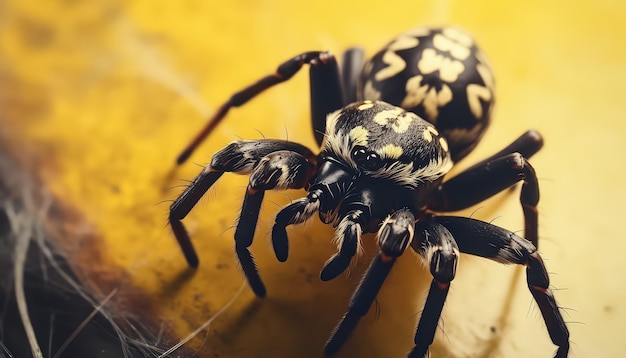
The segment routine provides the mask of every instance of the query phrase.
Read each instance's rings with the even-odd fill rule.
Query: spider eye
[[[378,154],[372,151],[368,151],[365,147],[361,146],[356,146],[352,152],[352,157],[356,164],[361,168],[367,170],[375,170],[379,169],[382,165],[382,161]]]

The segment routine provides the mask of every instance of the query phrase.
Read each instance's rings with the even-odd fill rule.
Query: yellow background
[[[541,181],[540,248],[570,327],[573,357],[617,357],[624,353],[623,330],[625,314],[623,217],[624,189],[626,50],[626,4],[622,1],[383,1],[245,1],[137,1],[133,2],[7,1],[0,4],[0,130],[56,197],[85,216],[83,229],[102,241],[66,239],[64,246],[83,278],[103,294],[119,286],[118,305],[141,296],[137,314],[153,313],[145,319],[183,336],[210,317],[232,297],[243,281],[234,258],[232,225],[239,209],[247,178],[227,174],[185,221],[200,255],[201,267],[191,274],[166,224],[169,202],[179,194],[182,186],[196,175],[214,152],[236,138],[288,138],[315,148],[309,125],[307,70],[233,113],[187,163],[175,171],[174,158],[213,110],[234,91],[272,70],[282,61],[304,50],[327,49],[339,54],[348,46],[362,45],[370,55],[397,34],[416,25],[457,24],[471,32],[490,58],[496,75],[497,102],[492,126],[477,149],[455,169],[454,173],[499,149],[530,127],[543,133],[547,145],[532,161]],[[303,194],[294,192],[268,194],[253,247],[269,296],[261,302],[246,288],[232,307],[188,347],[206,357],[303,356],[319,357],[328,334],[347,307],[349,297],[376,248],[366,236],[366,252],[350,274],[322,284],[316,276],[333,251],[332,230],[316,220],[290,230],[291,253],[286,264],[277,263],[271,251],[268,230],[279,207]],[[496,356],[548,356],[554,352],[539,312],[525,286],[524,271],[463,255],[431,354],[435,357]],[[362,321],[339,356],[399,357],[412,346],[414,327],[431,276],[409,252],[397,264],[378,297],[378,305]],[[517,231],[523,226],[517,191],[506,193],[462,213]]]

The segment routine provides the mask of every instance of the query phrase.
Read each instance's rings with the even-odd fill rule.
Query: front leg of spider
[[[555,357],[563,358],[568,356],[569,348],[569,331],[561,314],[553,293],[549,287],[550,283],[546,268],[535,246],[527,240],[522,238],[510,231],[488,223],[469,218],[445,216],[438,216],[434,220],[447,228],[457,241],[460,251],[466,253],[483,257],[505,264],[517,264],[526,266],[527,280],[528,287],[539,307],[552,342],[558,347]]]
[[[378,233],[379,253],[375,256],[350,301],[348,311],[342,318],[327,341],[325,348],[325,354],[335,354],[344,344],[362,317],[366,314],[398,257],[404,252],[413,239],[415,218],[409,209],[403,209],[395,212],[384,221]]]
[[[412,248],[428,263],[433,279],[417,328],[414,340],[415,345],[408,356],[414,358],[420,358],[425,355],[434,338],[435,333],[451,282],[455,276],[459,255],[459,249],[452,235],[443,225],[430,221],[416,223],[415,238],[412,243]]]
[[[236,246],[236,252],[242,268],[251,287],[257,296],[262,297],[266,296],[266,291],[248,247],[252,244],[263,198],[266,190],[274,190],[296,189],[304,187],[314,170],[314,166],[300,153],[283,150],[268,154],[262,159],[252,173],[243,201],[240,217],[234,235]]]
[[[198,267],[197,255],[182,221],[205,193],[225,172],[233,172],[239,174],[251,174],[250,181],[245,193],[240,219],[234,234],[236,252],[243,271],[251,287],[257,296],[264,298],[266,291],[248,247],[252,244],[253,237],[261,205],[265,190],[278,189],[302,188],[314,172],[313,155],[306,147],[295,143],[277,140],[260,140],[256,141],[240,141],[232,143],[214,155],[210,164],[204,168],[188,188],[175,200],[170,209],[170,224],[190,266]]]

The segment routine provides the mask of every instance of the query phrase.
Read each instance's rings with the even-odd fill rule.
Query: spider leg
[[[265,156],[255,168],[250,177],[249,184],[245,195],[240,218],[234,237],[240,237],[242,242],[251,241],[257,224],[261,200],[266,190],[275,190],[298,189],[302,188],[307,184],[308,180],[313,174],[315,170],[314,164],[309,161],[299,153],[291,151],[284,150],[271,153]]]
[[[567,357],[569,349],[569,332],[553,294],[549,287],[549,277],[545,266],[535,246],[512,232],[494,225],[470,218],[445,216],[438,216],[434,220],[447,228],[456,239],[461,252],[467,253],[491,259],[495,261],[507,264],[518,264],[526,266],[527,284],[530,291],[538,305],[552,341],[558,348],[555,357]]]
[[[523,183],[520,195],[520,201],[523,209],[525,225],[525,237],[537,247],[538,241],[538,217],[537,206],[539,199],[539,188],[536,173],[526,158],[516,152],[489,160],[478,166],[473,167],[440,185],[434,197],[428,205],[431,210],[438,211],[455,211],[463,209],[482,201],[511,186],[521,180]]]
[[[503,149],[483,160],[471,166],[468,170],[470,170],[476,167],[484,166],[486,163],[498,158],[514,153],[520,153],[524,158],[529,159],[543,147],[543,139],[540,133],[535,130],[528,130]]]
[[[240,217],[234,236],[235,244],[235,250],[243,272],[251,288],[257,297],[266,297],[266,289],[259,274],[256,264],[252,255],[248,248],[252,244],[254,232],[256,226],[261,205],[264,195],[264,190],[252,190],[249,185],[245,194]]]
[[[383,252],[379,252],[372,261],[364,276],[352,297],[349,306],[348,311],[342,318],[333,331],[325,346],[325,354],[332,355],[338,351],[349,337],[361,318],[366,314],[397,258],[387,256]]]
[[[199,266],[199,260],[188,233],[183,224],[182,221],[196,204],[208,189],[222,176],[223,172],[213,170],[210,166],[203,169],[202,171],[173,203],[170,207],[169,222],[175,236],[189,266],[195,268]]]
[[[248,247],[252,244],[262,201],[266,190],[278,189],[279,190],[303,188],[316,168],[306,158],[297,152],[283,150],[268,154],[256,166],[252,174],[245,194],[240,216],[234,235],[236,246],[236,252],[241,264],[242,269],[252,289],[258,297],[265,297],[266,291]]]
[[[182,164],[200,144],[217,126],[225,117],[231,108],[241,106],[265,90],[275,85],[288,80],[294,75],[306,64],[311,65],[310,74],[312,120],[316,138],[320,145],[325,131],[325,120],[327,114],[342,107],[344,102],[341,87],[336,59],[330,52],[312,51],[295,56],[281,64],[274,73],[267,75],[251,85],[235,93],[224,103],[218,109],[214,115],[210,118],[205,126],[193,139],[177,158],[177,164]]]
[[[352,103],[357,101],[357,82],[363,70],[363,65],[365,61],[365,58],[363,49],[354,47],[356,48],[351,48],[345,51],[342,57],[341,66],[341,73],[343,92],[345,96],[345,103],[347,104]]]
[[[433,279],[416,331],[414,341],[415,345],[408,357],[423,357],[432,343],[451,282],[455,276],[459,255],[459,248],[451,233],[443,225],[430,221],[416,223],[415,230],[415,239],[412,243],[413,249],[423,257],[430,269]]]
[[[342,318],[332,333],[325,346],[325,353],[330,355],[338,351],[349,337],[361,318],[366,314],[399,255],[404,252],[397,250],[407,246],[412,240],[415,220],[413,214],[406,208],[395,212],[383,222],[378,233],[378,241],[381,246],[381,251],[375,256],[350,301],[348,311]]]
[[[327,52],[323,52],[319,60],[311,61],[310,72],[309,76],[310,80],[310,92],[311,114],[313,135],[319,147],[322,143],[326,132],[326,121],[327,115],[341,108],[346,104],[342,87],[338,66],[334,55]]]
[[[170,207],[169,222],[175,236],[190,267],[197,267],[199,263],[197,254],[182,221],[214,183],[226,172],[234,172],[240,174],[248,174],[253,171],[261,159],[273,152],[284,150],[295,152],[306,158],[314,157],[309,149],[297,143],[275,140],[259,140],[257,141],[243,141],[233,142],[215,154],[211,161],[173,203]]]

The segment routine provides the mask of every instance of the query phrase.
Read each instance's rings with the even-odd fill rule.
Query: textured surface
[[[4,1],[0,7],[0,132],[53,194],[81,215],[89,240],[61,242],[85,282],[104,294],[119,286],[118,302],[133,301],[125,287],[139,288],[149,301],[134,303],[181,338],[219,310],[239,288],[243,280],[235,262],[231,228],[238,211],[247,179],[227,174],[185,221],[200,255],[199,270],[190,273],[166,224],[168,203],[199,170],[212,153],[234,139],[266,137],[291,139],[315,147],[309,128],[306,72],[232,113],[188,163],[174,171],[174,158],[210,114],[229,94],[275,68],[279,62],[303,50],[326,49],[339,53],[348,46],[362,44],[370,55],[398,33],[416,25],[452,23],[471,31],[490,58],[496,75],[497,102],[492,126],[477,149],[458,166],[462,168],[497,150],[530,127],[542,132],[547,146],[532,160],[540,179],[540,249],[551,274],[559,303],[568,309],[574,357],[617,356],[625,347],[618,333],[626,317],[623,305],[626,293],[619,283],[624,266],[620,250],[625,248],[618,214],[626,199],[619,156],[626,151],[623,88],[626,78],[626,27],[623,20],[626,7],[621,1],[544,2],[533,1],[512,5],[497,1],[461,2],[387,1],[382,8],[359,2],[276,2],[144,1],[129,5],[113,1],[71,2]],[[277,263],[270,249],[268,229],[278,208],[302,192],[268,194],[253,249],[268,290],[268,298],[258,302],[247,289],[211,328],[188,346],[202,356],[241,357],[266,356],[321,356],[326,337],[345,309],[351,292],[376,248],[368,239],[366,256],[360,258],[351,275],[321,284],[317,274],[334,249],[330,241],[333,231],[316,220],[290,231],[291,253],[286,264]],[[497,356],[549,356],[554,349],[526,286],[522,271],[463,255],[447,303],[432,353],[434,357]],[[378,298],[378,310],[370,310],[340,356],[399,356],[411,347],[414,327],[430,278],[411,253],[404,255],[394,269]],[[500,196],[464,213],[515,230],[523,226],[516,192]]]

